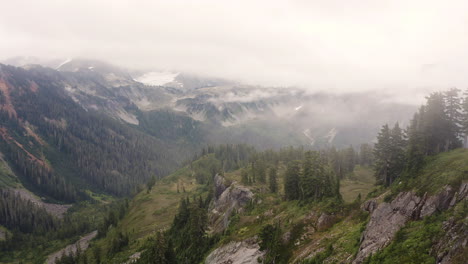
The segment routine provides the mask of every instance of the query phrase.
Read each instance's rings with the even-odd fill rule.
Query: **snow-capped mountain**
[[[355,94],[336,95],[311,93],[299,88],[276,88],[252,86],[226,80],[206,78],[182,73],[166,71],[130,71],[101,61],[77,59],[67,59],[58,64],[55,69],[36,67],[30,70],[51,76],[62,85],[71,98],[85,109],[102,112],[124,122],[139,126],[142,113],[149,113],[167,111],[183,116],[210,127],[210,131],[223,131],[220,136],[214,132],[212,138],[221,142],[227,137],[234,141],[238,138],[252,137],[252,141],[263,141],[262,135],[267,134],[276,140],[286,144],[302,144],[316,146],[357,144],[371,141],[382,122],[406,121],[406,117],[414,110],[413,106],[385,102],[379,95]]]

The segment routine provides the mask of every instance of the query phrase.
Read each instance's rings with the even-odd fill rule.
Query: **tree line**
[[[340,178],[332,169],[329,165],[326,156],[322,156],[317,152],[307,151],[302,162],[296,161],[289,162],[286,169],[284,180],[284,186],[285,198],[289,200],[319,200],[325,197],[340,197],[339,188],[339,184]]]
[[[375,144],[373,153],[375,161],[375,173],[376,177],[380,183],[387,186],[391,184],[402,175],[410,176],[418,172],[423,166],[426,157],[455,149],[462,146],[462,139],[467,137],[468,133],[468,91],[464,93],[464,96],[460,96],[460,90],[455,87],[445,92],[435,92],[426,97],[427,101],[419,109],[414,115],[406,129],[402,129],[397,122],[391,129],[387,124],[383,125],[377,137],[377,143]]]

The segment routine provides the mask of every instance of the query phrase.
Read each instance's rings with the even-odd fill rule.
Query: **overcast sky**
[[[154,0],[149,1],[49,0],[0,0],[0,59],[19,55],[55,58],[82,57],[101,59],[129,67],[176,70],[232,79],[254,84],[284,86],[297,85],[306,87],[313,91],[322,90],[337,92],[375,89],[416,92],[425,87],[441,89],[454,86],[465,89],[468,85],[468,1],[396,0],[376,0],[264,1],[214,0],[181,1],[173,0],[162,1]]]

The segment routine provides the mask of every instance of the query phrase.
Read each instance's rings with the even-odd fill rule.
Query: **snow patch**
[[[331,144],[335,138],[338,132],[339,131],[335,128],[333,128],[327,133],[328,134],[324,137],[328,139],[328,143]]]
[[[150,72],[143,74],[143,75],[136,78],[134,80],[142,83],[146,85],[155,86],[161,86],[168,83],[172,82],[176,79],[174,78],[180,73],[175,73],[166,71],[163,71],[159,72]]]
[[[305,129],[303,132],[304,135],[310,140],[310,144],[313,146],[314,145],[316,140],[315,139],[311,134],[311,133],[310,129]]]
[[[64,65],[72,61],[72,60],[73,59],[69,58],[67,59],[59,65],[56,69],[57,71],[59,69]]]

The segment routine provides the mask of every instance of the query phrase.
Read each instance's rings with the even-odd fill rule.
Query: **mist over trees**
[[[373,153],[375,160],[374,165],[378,182],[387,186],[391,184],[399,177],[404,174],[410,175],[419,171],[422,167],[427,156],[435,155],[439,153],[449,151],[462,146],[462,138],[465,138],[468,133],[468,95],[466,92],[462,98],[460,95],[460,90],[455,87],[445,92],[435,92],[426,97],[427,101],[414,115],[409,125],[406,130],[402,130],[397,122],[392,129],[387,124],[383,125],[377,137],[377,143],[375,144]]]

